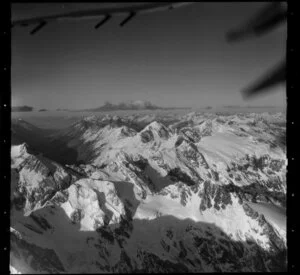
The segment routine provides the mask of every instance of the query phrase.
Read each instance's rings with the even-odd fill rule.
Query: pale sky
[[[138,16],[121,29],[118,24],[124,18],[116,17],[96,31],[93,26],[100,20],[65,21],[48,25],[34,36],[29,35],[30,28],[12,28],[12,105],[27,105],[37,108],[55,109],[60,108],[82,109],[102,106],[106,100],[115,103],[134,100],[148,100],[157,105],[167,107],[193,107],[230,105],[285,106],[285,86],[275,87],[276,92],[248,101],[243,100],[240,91],[262,75],[285,56],[286,46],[286,24],[262,37],[245,41],[235,44],[228,44],[225,40],[226,32],[242,23],[265,4],[261,2],[198,3],[170,11],[152,13]],[[40,15],[47,10],[57,9],[59,4],[13,4],[12,16],[20,18],[32,15]]]

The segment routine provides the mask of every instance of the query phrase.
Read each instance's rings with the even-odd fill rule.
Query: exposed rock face
[[[50,198],[54,196],[56,192],[68,188],[73,183],[80,178],[80,175],[71,171],[70,169],[66,169],[62,166],[46,158],[41,155],[37,156],[32,155],[27,152],[26,144],[15,147],[14,156],[12,160],[12,166],[14,170],[18,172],[14,190],[15,196],[19,202],[21,201],[26,202],[24,210],[29,212],[44,205]]]
[[[196,129],[190,128],[184,128],[180,130],[184,136],[188,138],[191,142],[195,143],[200,142],[201,138],[201,134]]]
[[[225,209],[228,204],[232,204],[231,195],[226,189],[226,187],[214,184],[213,184],[209,181],[205,181],[203,184],[203,189],[199,193],[200,198],[201,196],[200,211],[204,211],[208,208],[214,207],[216,210]],[[212,201],[214,202],[212,205]]]
[[[188,185],[189,186],[197,184],[188,176],[188,175],[183,172],[178,168],[174,168],[169,171],[168,175],[173,182],[182,182]]]
[[[154,116],[120,116],[86,117],[52,138],[60,138],[78,153],[82,164],[63,165],[46,157],[22,143],[12,145],[11,156],[11,221],[11,267],[23,273],[93,273],[110,272],[114,273],[133,272],[262,272],[286,270],[286,245],[285,230],[266,212],[262,213],[255,210],[254,205],[285,207],[286,188],[286,160],[283,145],[275,140],[284,133],[280,115],[263,115],[247,114],[231,116],[192,113],[178,118],[159,119]],[[20,123],[30,131],[37,131],[33,126]],[[270,145],[269,141],[279,146]]]
[[[141,139],[143,143],[147,143],[154,140],[154,138],[153,133],[149,130],[145,131],[144,130],[141,134]]]
[[[205,121],[201,123],[198,127],[198,128],[200,131],[200,133],[202,137],[207,136],[211,136],[212,134],[213,128],[213,124],[211,120],[207,120],[209,121]]]

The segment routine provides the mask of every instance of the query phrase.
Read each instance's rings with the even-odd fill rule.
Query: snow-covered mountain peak
[[[155,140],[157,141],[162,140],[166,140],[172,135],[171,130],[166,127],[161,123],[156,121],[153,121],[145,127],[140,133],[141,137],[143,142],[153,141]]]
[[[61,206],[66,212],[70,219],[74,223],[78,223],[82,226],[80,230],[87,231],[94,231],[100,226],[119,223],[122,215],[125,215],[124,205],[123,204],[117,195],[117,192],[113,183],[108,181],[103,181],[87,179],[81,179],[69,187],[65,192],[68,196],[68,200],[61,205]]]
[[[25,143],[22,143],[22,144],[14,146],[11,147],[11,156],[13,160],[17,158],[19,158],[26,155],[27,153],[27,146],[29,146]]]

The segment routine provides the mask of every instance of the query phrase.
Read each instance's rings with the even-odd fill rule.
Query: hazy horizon
[[[255,108],[262,109],[269,109],[275,108],[284,109],[287,107],[284,105],[263,105],[259,106],[251,105],[238,105],[232,106],[228,105],[210,106],[188,107],[189,106],[183,107],[177,106],[169,107],[155,106],[156,107],[160,107],[167,110],[170,109],[184,109],[197,110],[210,108],[216,110],[221,108],[226,109],[257,109]],[[12,111],[15,112],[19,112],[23,113],[30,112],[38,112],[39,110],[56,111],[67,111],[73,112],[71,111],[77,112],[75,111],[100,112],[108,112],[104,110],[98,111],[93,111],[98,107],[102,107],[102,105],[95,108],[92,108],[94,107],[84,109],[82,108],[52,108],[54,109],[48,108],[49,109],[43,108],[39,108],[31,106],[25,105],[15,105],[11,107],[14,108],[20,108],[27,106],[27,107],[31,107],[34,109],[31,111]],[[133,109],[131,110],[133,111],[137,111],[140,109]],[[145,109],[146,110],[151,111],[151,109]],[[144,110],[143,108],[139,110]],[[127,109],[130,111],[131,109]],[[121,108],[120,111],[122,111]]]
[[[96,31],[93,26],[100,20],[86,20],[71,22],[51,23],[34,36],[29,35],[27,28],[12,29],[12,106],[28,105],[38,109],[83,109],[100,107],[107,101],[116,104],[133,100],[145,100],[162,107],[177,107],[198,108],[208,106],[214,107],[227,105],[252,106],[267,106],[284,107],[286,103],[285,89],[284,85],[275,87],[275,92],[247,101],[242,98],[240,91],[263,74],[284,56],[286,45],[286,24],[262,37],[232,45],[225,42],[225,32],[239,25],[266,4],[264,3],[199,3],[169,11],[140,15],[121,29],[117,24],[124,18],[117,16]],[[63,4],[12,4],[12,18],[19,18],[42,14],[46,11],[57,9]],[[66,10],[80,4],[64,4]],[[82,5],[94,7],[100,4],[94,3]]]

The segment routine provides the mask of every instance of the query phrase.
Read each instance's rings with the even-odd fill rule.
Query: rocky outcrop
[[[225,209],[228,204],[232,204],[231,195],[231,194],[224,186],[220,185],[213,184],[208,180],[203,183],[202,191],[201,189],[198,194],[201,199],[200,207],[200,211],[204,211],[212,207],[216,209],[216,210]]]

